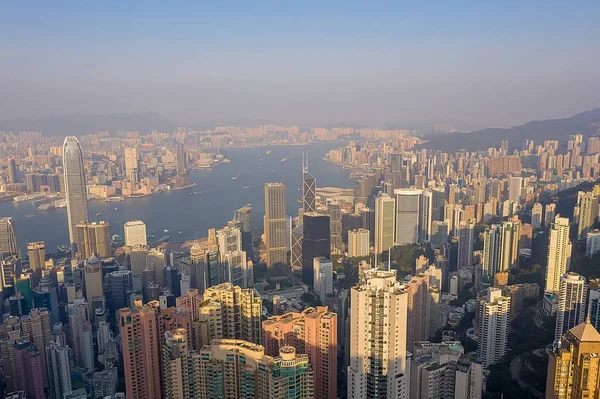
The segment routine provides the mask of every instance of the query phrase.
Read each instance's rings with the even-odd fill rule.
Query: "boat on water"
[[[65,245],[57,245],[57,251],[60,253],[66,253],[70,252],[70,250],[69,246]]]
[[[148,235],[147,238],[152,239],[156,238],[155,237],[154,235]]]
[[[179,231],[178,234],[181,235],[184,233],[181,231]]]
[[[269,149],[266,153],[267,155],[271,153],[271,152]]]
[[[239,176],[236,176],[232,177],[232,180],[236,180],[238,177]]]
[[[117,211],[118,209],[118,207],[116,207],[115,206],[114,211]]]
[[[169,229],[165,229],[164,232],[164,233],[168,233],[169,231]]]
[[[162,237],[156,242],[160,243],[168,241],[170,238],[170,236],[168,235],[166,235]]]
[[[97,218],[98,217],[102,215],[102,214],[103,213],[99,212],[97,213],[96,214]]]

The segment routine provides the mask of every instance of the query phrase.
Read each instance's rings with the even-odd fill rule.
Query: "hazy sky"
[[[534,119],[568,116],[600,105],[600,1],[470,1],[407,2],[287,1],[249,1],[212,1],[183,3],[151,2],[71,1],[3,2],[0,6],[0,119],[49,116],[70,113],[142,112],[156,111],[178,123],[221,122],[241,118],[274,120],[283,123],[318,124],[345,122],[349,123],[409,125],[424,120],[440,121],[455,120],[484,125],[511,125]]]

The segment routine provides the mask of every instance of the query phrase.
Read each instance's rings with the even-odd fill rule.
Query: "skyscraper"
[[[40,270],[45,268],[46,253],[45,249],[45,245],[43,241],[37,242],[31,242],[27,244],[28,255],[29,261],[29,268],[33,270]]]
[[[523,178],[521,177],[510,176],[509,179],[509,195],[508,197],[509,201],[512,201],[516,203],[520,203]]]
[[[147,245],[146,226],[144,222],[140,221],[129,221],[124,224],[124,233],[125,245],[128,247],[133,247],[137,245]]]
[[[2,217],[0,220],[0,254],[5,257],[18,254],[18,246],[17,246],[15,230],[13,225],[11,217]]]
[[[106,258],[112,256],[111,246],[110,226],[108,222],[100,221],[102,222],[80,222],[76,224],[76,228],[78,240],[76,243],[77,252],[85,259],[95,255],[101,258]]]
[[[316,178],[308,172],[308,153],[305,158],[303,153],[302,178],[303,183],[302,188],[302,195],[303,211],[304,213],[316,211]]]
[[[267,267],[271,268],[276,264],[287,264],[287,254],[286,209],[286,190],[285,185],[278,183],[267,183],[265,186],[265,207],[264,226],[266,246],[266,259]]]
[[[178,144],[177,147],[177,175],[180,177],[187,177],[187,157],[184,148],[183,144]]]
[[[89,303],[87,303],[81,298],[75,298],[74,302],[68,305],[69,324],[71,329],[71,343],[74,355],[75,365],[93,371],[94,369],[94,361],[93,338],[92,328],[90,320]]]
[[[360,229],[352,230],[348,232],[348,257],[361,257],[368,256],[370,251],[369,242],[369,230],[364,229]]]
[[[459,224],[457,268],[459,269],[464,268],[468,268],[472,265],[473,261],[474,228],[475,223],[472,221],[461,221]]]
[[[8,177],[9,183],[16,183],[17,181],[17,169],[15,159],[11,158],[8,163]]]
[[[542,226],[543,218],[542,220],[543,212],[543,207],[541,203],[536,202],[533,206],[532,209],[531,223],[533,231],[539,230]]]
[[[342,216],[341,207],[340,203],[336,200],[328,201],[328,207],[330,218],[330,230],[331,250],[335,253],[339,253],[342,249]]]
[[[82,152],[79,142],[75,136],[66,136],[63,147],[63,157],[64,179],[69,229],[69,235],[72,252],[75,253],[77,249],[76,244],[81,241],[77,234],[76,225],[83,221],[88,221],[87,193],[86,188],[85,173]]]
[[[302,281],[313,288],[314,283],[313,264],[314,258],[319,257],[331,258],[330,231],[330,222],[329,215],[315,212],[303,214],[303,229],[302,252]]]
[[[418,243],[420,238],[421,202],[422,190],[414,189],[396,189],[394,192],[396,198],[395,243],[401,245]]]
[[[157,315],[158,303],[153,301],[137,309],[124,308],[119,310],[119,321],[123,358],[126,392],[127,399],[142,399],[151,398],[158,399],[162,398],[161,389],[160,366],[160,342]]]
[[[478,298],[477,317],[477,332],[479,337],[479,341],[477,351],[477,357],[486,368],[499,362],[506,353],[508,346],[508,339],[510,320],[510,298],[502,296],[502,291],[497,288],[488,288],[482,296]]]
[[[380,253],[388,249],[394,245],[395,221],[395,200],[384,193],[380,193],[375,200],[375,252]]]
[[[585,239],[587,234],[593,226],[598,216],[598,197],[594,195],[594,192],[585,192],[579,191],[577,204],[574,210],[575,221],[578,225],[578,230],[577,239],[581,240]]]
[[[194,378],[189,374],[188,355],[189,349],[187,339],[187,331],[181,327],[172,331],[166,331],[163,338],[165,343],[162,346],[162,384],[164,393],[163,397],[166,399],[172,399],[187,398],[191,397],[190,392],[190,381]]]
[[[573,272],[569,272],[561,275],[558,298],[558,306],[556,323],[554,344],[559,345],[563,334],[568,330],[580,324],[585,320],[586,310],[587,289],[585,277]]]
[[[92,309],[92,303],[95,298],[99,298],[104,299],[103,286],[103,281],[102,262],[97,257],[93,256],[85,260],[84,271],[84,275],[86,299],[90,310]]]
[[[572,244],[569,238],[570,228],[569,219],[561,217],[557,215],[550,227],[549,234],[548,258],[545,281],[546,279],[545,291],[555,293],[559,293],[560,283],[560,277],[567,272],[569,267],[572,249]]]
[[[365,272],[365,281],[354,286],[351,291],[351,310],[350,365],[348,369],[348,398],[366,398],[370,399],[383,398],[409,398],[410,359],[406,347],[408,294],[406,287],[396,281],[396,271],[382,271],[374,269]]]
[[[130,181],[135,183],[139,182],[139,165],[137,149],[135,148],[125,148],[124,152],[125,162],[126,178]]]
[[[555,203],[551,203],[546,205],[545,209],[544,222],[544,226],[547,227],[551,225],[555,219],[556,215],[556,205]]]
[[[600,335],[587,318],[584,322],[567,331],[561,338],[561,344],[554,347],[549,356],[546,390],[546,399],[565,399],[596,398],[600,393],[600,372],[600,357],[596,354],[600,353]]]
[[[508,272],[512,268],[516,268],[518,264],[520,229],[520,221],[516,220],[501,223],[503,224],[493,224],[484,232],[484,246],[482,260],[482,272],[484,276],[492,278],[498,272]]]
[[[309,308],[300,313],[287,313],[283,315],[270,317],[262,323],[262,343],[265,349],[265,353],[270,356],[276,356],[281,348],[287,345],[294,347],[299,354],[307,354],[314,373],[315,399],[337,398],[337,346],[338,342],[337,323],[337,315],[325,307]]]

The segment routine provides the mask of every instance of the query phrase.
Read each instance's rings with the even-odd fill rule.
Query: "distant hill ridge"
[[[479,151],[492,147],[499,147],[502,140],[508,140],[510,150],[520,148],[525,139],[531,139],[537,144],[549,139],[566,140],[572,134],[583,134],[585,138],[598,134],[600,130],[600,107],[592,110],[579,113],[571,117],[562,119],[553,119],[529,122],[523,125],[510,128],[488,128],[468,133],[462,133],[458,132],[441,135],[432,135],[423,137],[429,141],[416,147],[418,149],[424,148],[444,150],[446,152],[454,152],[462,150]]]

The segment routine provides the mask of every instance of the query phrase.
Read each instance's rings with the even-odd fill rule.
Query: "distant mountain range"
[[[600,107],[592,110],[580,113],[566,119],[552,119],[540,121],[533,121],[520,126],[509,128],[488,128],[467,133],[458,132],[441,135],[432,135],[423,137],[427,142],[416,147],[418,149],[422,148],[443,150],[447,152],[454,152],[462,150],[473,151],[485,150],[491,147],[499,147],[502,140],[508,140],[509,149],[520,148],[525,139],[531,139],[537,144],[549,139],[567,140],[571,134],[583,134],[586,138],[600,133]]]
[[[73,114],[36,119],[20,119],[5,121],[0,121],[0,131],[34,131],[41,132],[46,136],[62,136],[71,135],[80,136],[86,134],[96,133],[98,131],[107,131],[114,132],[118,130],[131,131],[138,131],[143,134],[147,134],[154,130],[165,132],[171,132],[177,130],[178,125],[174,123],[157,113],[151,112],[146,113],[125,113],[103,114]]]

